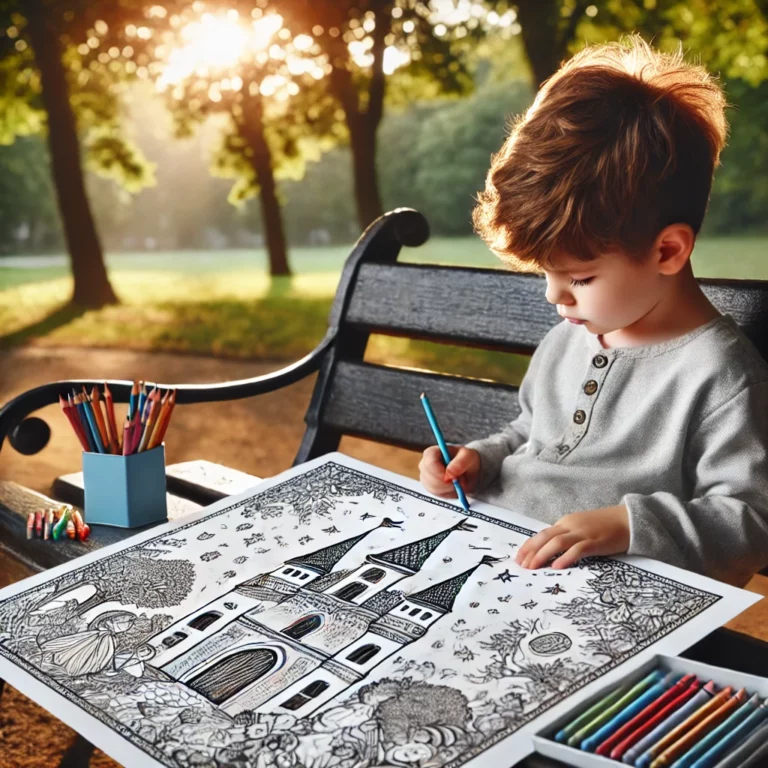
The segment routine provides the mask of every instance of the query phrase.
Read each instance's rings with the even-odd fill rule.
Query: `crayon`
[[[39,510],[35,512],[35,524],[34,528],[36,537],[40,538],[43,534],[43,512]]]
[[[674,673],[669,673],[638,697],[632,701],[602,726],[591,736],[583,741],[580,746],[581,750],[591,752],[596,750],[598,746],[602,746],[615,732],[635,717],[667,691],[681,676]],[[609,745],[606,753],[611,749]]]
[[[702,739],[693,745],[675,764],[676,768],[689,768],[713,746],[734,730],[758,708],[760,702],[758,694],[754,694],[750,699],[739,706],[722,722]]]
[[[731,698],[733,690],[730,685],[722,689],[709,701],[684,721],[677,726],[649,750],[652,758],[650,764],[652,768],[657,768],[668,763],[666,756],[663,762],[659,762],[657,758],[673,747],[689,732],[713,713],[719,710],[721,706]]]
[[[714,698],[716,691],[714,682],[710,681],[691,699],[683,707],[672,714],[626,753],[622,762],[633,764],[639,768],[649,765],[653,758],[650,753],[656,744],[671,731],[686,720],[706,703]]]
[[[765,719],[768,715],[768,698],[761,705],[751,712],[745,721],[723,738],[694,763],[695,768],[732,768],[737,765],[741,765],[746,756],[744,749],[756,735],[761,739],[752,742],[752,750],[759,744],[768,744],[768,723]]]
[[[660,670],[654,670],[635,685],[617,701],[601,713],[597,717],[571,736],[567,742],[569,746],[577,746],[601,727],[651,686],[658,682],[664,676]]]
[[[628,690],[628,686],[621,686],[608,694],[602,698],[594,705],[584,713],[568,724],[555,735],[555,740],[562,743],[566,741],[570,735],[574,733],[593,719],[604,709],[612,704]]]
[[[28,515],[26,529],[26,536],[27,540],[32,539],[35,521],[35,516],[33,512],[30,512]]]
[[[73,520],[70,518],[67,522],[65,530],[68,538],[74,539],[76,535],[76,531]]]
[[[48,509],[45,514],[44,535],[44,539],[47,540],[50,538],[53,525],[54,517],[52,509]]]
[[[105,408],[107,416],[107,426],[110,437],[110,443],[112,447],[112,452],[119,455],[120,449],[120,444],[119,435],[116,423],[113,398],[106,382],[104,384],[104,396]]]
[[[699,685],[695,675],[687,673],[655,701],[651,703],[648,707],[627,723],[605,742],[598,747],[597,754],[608,755],[615,760],[620,760],[626,751],[678,707],[698,690]]]
[[[69,509],[64,509],[61,514],[61,515],[53,527],[52,535],[54,540],[58,540],[65,532],[67,523],[69,519]]]
[[[740,707],[746,698],[746,690],[742,688],[699,722],[692,727],[688,732],[684,734],[652,762],[652,768],[661,768],[677,761],[696,745],[702,738],[712,730],[734,711]]]

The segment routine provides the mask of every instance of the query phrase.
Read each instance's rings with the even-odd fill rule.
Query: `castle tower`
[[[468,580],[480,565],[491,565],[499,559],[486,555],[473,567],[446,580],[409,595],[371,625],[365,634],[328,659],[310,673],[298,680],[258,708],[258,712],[292,712],[301,717],[307,716],[348,687],[362,679],[384,660],[407,645],[424,636],[430,627],[452,610],[457,597]]]
[[[460,530],[472,530],[475,526],[464,519],[452,527],[422,539],[404,544],[376,554],[369,554],[361,565],[339,582],[325,590],[326,593],[359,605],[364,603],[401,580],[418,572],[427,560],[438,547],[452,532]]]

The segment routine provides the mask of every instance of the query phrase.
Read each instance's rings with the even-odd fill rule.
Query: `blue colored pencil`
[[[143,413],[144,406],[147,399],[147,394],[146,385],[143,381],[139,381],[139,393],[138,400],[137,411],[139,415],[139,419],[141,420]]]
[[[592,735],[581,742],[580,748],[584,751],[592,752],[622,726],[643,710],[646,706],[654,701],[679,679],[683,676],[681,674],[669,673],[640,696],[632,701]]]
[[[762,734],[762,739],[755,739],[752,746],[755,750],[759,744],[768,742],[768,723],[765,718],[768,714],[768,698],[759,706],[752,710],[744,721],[713,745],[701,756],[694,762],[691,768],[709,768],[732,765],[740,765],[741,762],[730,760],[740,752],[742,741],[746,746],[754,736]],[[717,733],[727,722],[714,731],[711,735]],[[745,758],[747,754],[741,754],[741,761]],[[745,704],[736,714],[748,705]]]
[[[440,450],[446,466],[450,463],[451,459],[445,440],[439,427],[437,421],[426,394],[422,392],[420,396],[422,404]],[[470,511],[469,504],[462,488],[458,480],[453,480],[453,484],[462,507],[466,512]]]
[[[128,416],[129,421],[133,421],[133,417],[136,412],[138,398],[139,396],[138,385],[136,381],[133,381],[132,387],[129,400],[128,411],[127,418]]]
[[[86,438],[88,442],[90,452],[94,453],[98,452],[96,444],[94,441],[90,423],[88,420],[85,407],[82,400],[82,396],[75,392],[74,397],[74,402],[77,408]]]
[[[86,399],[84,399],[83,405],[90,429],[93,436],[93,440],[99,453],[107,453],[102,442],[100,434],[92,408],[91,403]]]

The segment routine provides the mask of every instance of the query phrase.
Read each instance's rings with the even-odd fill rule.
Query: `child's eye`
[[[582,286],[587,284],[594,278],[590,277],[585,279],[577,280],[571,279],[570,282],[571,285],[580,286]]]

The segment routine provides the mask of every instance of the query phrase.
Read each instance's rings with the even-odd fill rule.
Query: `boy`
[[[525,568],[567,568],[586,556],[627,553],[648,556],[740,585],[768,563],[768,366],[730,315],[721,315],[696,284],[689,260],[707,205],[714,171],[727,136],[724,94],[703,67],[685,64],[682,54],[657,53],[637,35],[624,41],[587,48],[568,61],[541,88],[532,106],[517,122],[493,162],[473,216],[477,232],[516,271],[534,271],[546,275],[546,298],[564,320],[549,331],[536,350],[519,390],[520,415],[500,433],[455,449],[446,469],[435,446],[426,450],[419,466],[423,485],[435,495],[454,496],[451,480],[459,478],[468,494],[550,523],[520,548],[516,562]]]

